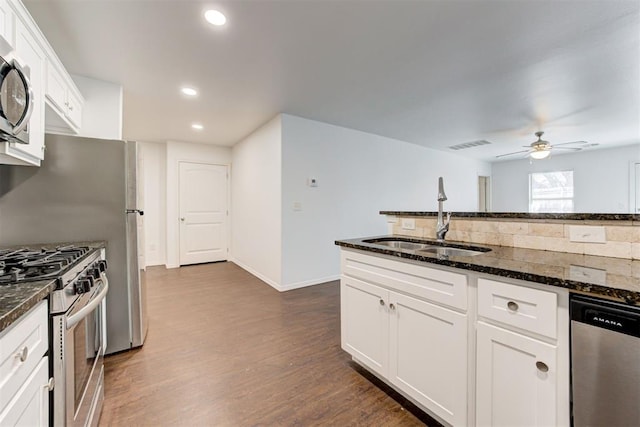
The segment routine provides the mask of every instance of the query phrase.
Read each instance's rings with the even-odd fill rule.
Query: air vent
[[[461,150],[479,146],[492,144],[491,143],[491,142],[484,140],[476,140],[478,141],[474,141],[456,145],[452,146],[447,147],[452,150]]]

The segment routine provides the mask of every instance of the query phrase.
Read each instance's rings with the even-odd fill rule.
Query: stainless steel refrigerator
[[[137,205],[137,176],[138,144],[134,142],[94,139],[47,134],[45,141],[46,151],[45,158],[40,167],[0,165],[0,246],[42,243],[106,240],[107,274],[110,288],[107,298],[107,355],[143,345],[147,330],[146,289],[144,260],[139,257],[138,248],[144,246],[140,243],[143,216],[142,207]]]

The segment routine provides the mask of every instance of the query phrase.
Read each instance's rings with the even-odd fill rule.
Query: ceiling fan
[[[552,145],[550,142],[540,139],[544,133],[543,131],[539,131],[534,133],[538,139],[527,146],[522,146],[529,149],[495,156],[498,158],[519,154],[526,153],[533,159],[538,160],[543,159],[549,156],[552,149],[557,150],[564,150],[579,151],[583,149],[580,147],[560,147],[562,146],[576,144],[588,144],[588,141],[575,141]]]

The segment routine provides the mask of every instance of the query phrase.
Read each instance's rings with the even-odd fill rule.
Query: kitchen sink
[[[477,250],[463,249],[454,247],[436,246],[430,246],[426,248],[418,250],[417,252],[423,252],[433,254],[440,256],[474,256],[482,254],[488,251],[481,251]]]
[[[423,253],[446,257],[451,256],[476,256],[491,251],[491,249],[472,246],[464,246],[457,244],[449,244],[446,242],[431,242],[427,241],[423,243],[413,241],[403,238],[378,238],[365,240],[363,242],[400,250],[411,251],[418,254]]]

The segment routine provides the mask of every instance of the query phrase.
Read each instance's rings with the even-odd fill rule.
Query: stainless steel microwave
[[[23,66],[9,53],[8,55],[0,56],[0,140],[24,144],[29,144],[29,129],[28,127],[34,104],[33,93],[29,80],[29,69]]]

